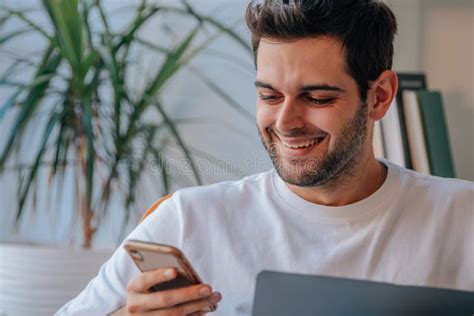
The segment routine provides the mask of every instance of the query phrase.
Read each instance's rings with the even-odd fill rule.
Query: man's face
[[[330,183],[330,181],[353,171],[364,148],[367,137],[367,106],[361,102],[356,82],[346,71],[345,55],[339,40],[331,38],[307,38],[294,41],[282,41],[262,38],[260,42],[257,57],[257,77],[256,84],[258,97],[257,108],[257,126],[262,141],[269,154],[276,169],[284,181],[299,186],[318,186]]]

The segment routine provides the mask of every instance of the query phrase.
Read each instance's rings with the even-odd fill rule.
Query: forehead
[[[328,37],[318,37],[316,38],[305,38],[291,41],[287,41],[275,39],[263,38],[260,41],[257,56],[257,80],[270,83],[283,89],[310,84],[343,84],[346,80],[348,84],[352,79],[347,72],[345,56],[345,51],[340,40]]]

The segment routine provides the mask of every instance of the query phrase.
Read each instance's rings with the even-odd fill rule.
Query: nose
[[[284,102],[281,104],[275,126],[280,133],[285,134],[290,132],[296,129],[301,129],[305,127],[304,118],[304,112],[302,106],[298,105],[296,101],[289,98],[285,98]]]

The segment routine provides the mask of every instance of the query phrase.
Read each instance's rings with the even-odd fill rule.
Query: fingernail
[[[209,301],[211,304],[215,304],[218,303],[221,299],[221,294],[218,292],[213,293],[210,297],[209,300]]]
[[[165,277],[170,278],[174,276],[174,269],[167,269],[164,273]]]
[[[207,296],[211,294],[211,292],[212,292],[210,287],[206,286],[203,287],[199,289],[199,294],[202,296]]]

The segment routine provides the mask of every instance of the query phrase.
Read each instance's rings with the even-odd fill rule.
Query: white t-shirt
[[[368,198],[349,205],[338,207],[321,206],[304,200],[291,191],[274,170],[247,177],[241,180],[178,190],[127,237],[130,238],[173,245],[181,249],[205,282],[221,293],[223,297],[214,315],[250,315],[257,274],[262,270],[271,270],[363,279],[409,285],[420,285],[469,290],[474,291],[474,183],[455,179],[446,179],[420,174],[403,168],[384,160],[388,168],[388,175],[383,185]],[[105,315],[125,304],[127,282],[140,273],[121,245],[110,260],[106,262],[84,291],[62,308],[56,315]]]

